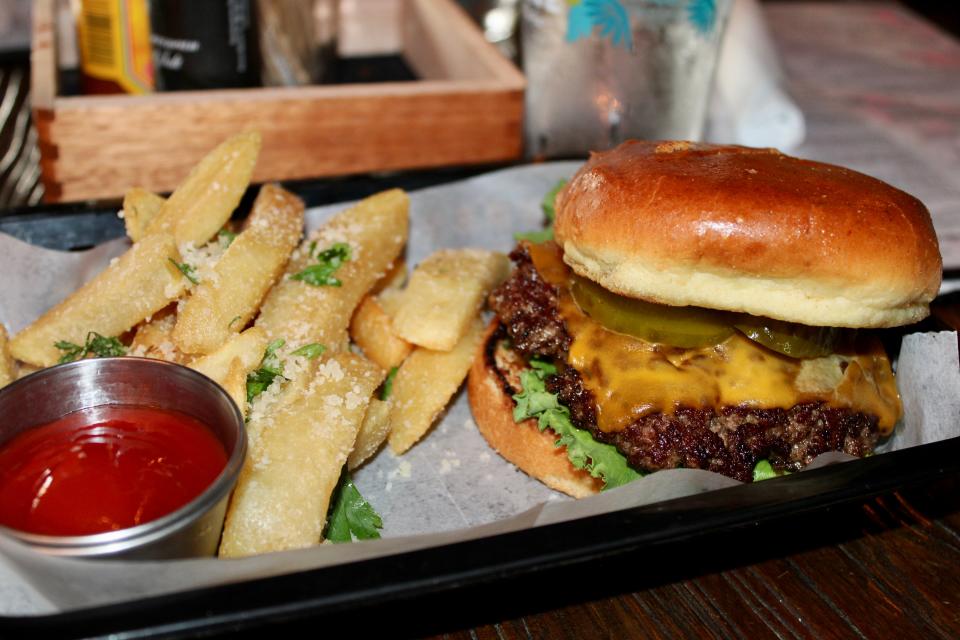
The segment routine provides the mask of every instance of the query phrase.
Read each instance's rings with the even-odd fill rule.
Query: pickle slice
[[[811,358],[822,357],[833,353],[844,332],[840,329],[832,327],[815,327],[758,317],[745,315],[735,323],[736,329],[752,340],[776,352],[795,358]]]
[[[734,329],[726,313],[695,307],[676,307],[652,303],[615,294],[591,281],[575,276],[571,285],[571,292],[576,303],[583,312],[610,331],[628,335],[655,343],[662,343],[681,348],[696,348],[718,344],[733,334]]]

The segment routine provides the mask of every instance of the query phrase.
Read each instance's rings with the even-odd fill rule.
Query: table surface
[[[949,477],[926,486],[904,490],[815,516],[747,550],[735,540],[711,550],[698,551],[705,559],[701,567],[677,559],[678,570],[650,576],[643,561],[615,568],[598,568],[596,578],[559,585],[553,594],[531,593],[505,602],[469,603],[469,622],[454,616],[426,628],[444,638],[695,637],[782,638],[960,637],[960,478]],[[780,51],[788,86],[807,118],[808,137],[796,154],[848,166],[877,176],[920,197],[930,207],[946,256],[960,255],[960,71],[960,42],[905,10],[890,4],[785,3],[765,6],[769,26]],[[934,311],[949,326],[960,327],[960,299],[956,295],[945,298]],[[950,257],[948,267],[960,266]]]

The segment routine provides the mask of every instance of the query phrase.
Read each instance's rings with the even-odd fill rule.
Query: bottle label
[[[82,69],[85,74],[94,78],[115,82],[129,93],[137,94],[150,92],[152,88],[152,66],[149,36],[149,21],[146,0],[83,0],[78,25]]]

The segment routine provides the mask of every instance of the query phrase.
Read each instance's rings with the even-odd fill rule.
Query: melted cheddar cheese
[[[858,340],[859,346],[850,352],[809,359],[795,359],[767,349],[737,332],[719,344],[695,349],[685,349],[649,342],[608,330],[582,312],[569,292],[570,273],[555,243],[527,246],[540,276],[559,289],[559,310],[572,340],[567,360],[580,373],[584,386],[596,397],[598,428],[609,433],[622,430],[637,419],[652,412],[670,413],[680,406],[705,409],[738,406],[763,409],[786,408],[806,402],[823,402],[835,408],[843,408],[877,416],[880,434],[890,433],[901,414],[901,405],[889,361],[877,339]]]

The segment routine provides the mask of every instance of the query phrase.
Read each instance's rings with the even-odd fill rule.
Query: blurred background
[[[0,211],[36,204],[42,201],[44,194],[40,176],[40,156],[37,133],[31,122],[30,101],[30,62],[31,0],[5,0],[0,5]],[[281,3],[259,3],[259,10],[254,12],[257,30],[250,41],[250,68],[254,74],[225,80],[223,86],[249,86],[259,84],[300,84],[314,82],[341,82],[376,81],[384,71],[384,60],[377,65],[338,65],[330,42],[322,36],[311,41],[298,31],[296,11],[276,11],[277,6],[310,5],[316,16],[318,3],[332,5],[333,0],[295,0]],[[458,0],[483,31],[485,38],[496,45],[503,54],[520,64],[518,31],[520,0]],[[81,2],[62,0],[63,9],[58,26],[58,66],[60,70],[60,92],[69,94],[117,89],[108,83],[91,83],[81,71],[75,27],[69,23],[71,11],[76,12]],[[945,2],[938,0],[902,0],[885,3],[901,6],[921,16],[941,30],[960,38],[960,2]],[[176,34],[189,27],[174,23],[176,2],[154,0],[155,5],[167,7],[170,18],[164,26],[170,32],[170,40],[176,43]],[[171,76],[166,79],[168,89],[203,88],[202,81]],[[354,3],[376,4],[379,0],[342,0],[338,11],[350,11]],[[409,72],[386,65],[389,80]],[[793,0],[767,0],[761,3],[765,9],[771,5],[789,3]],[[330,23],[335,24],[337,9],[328,9]],[[833,0],[820,5],[849,5],[842,0]],[[179,84],[199,81],[201,85]],[[253,68],[260,64],[260,74]],[[192,3],[196,7],[205,3]]]

